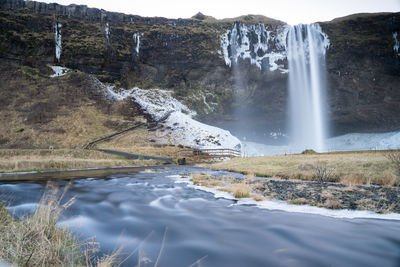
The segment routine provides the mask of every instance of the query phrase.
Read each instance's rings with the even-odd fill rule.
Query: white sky
[[[101,8],[105,10],[150,17],[157,16],[171,18],[188,18],[200,11],[204,14],[212,16],[218,19],[235,17],[248,14],[257,14],[284,21],[290,24],[309,23],[320,21],[326,21],[351,14],[365,12],[400,12],[400,0],[193,0],[106,0],[38,0],[49,3],[56,2],[63,5],[76,4],[82,4],[92,7]]]

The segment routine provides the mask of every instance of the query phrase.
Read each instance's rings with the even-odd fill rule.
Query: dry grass
[[[68,114],[58,116],[48,123],[44,124],[35,124],[31,125],[26,123],[23,118],[16,111],[4,111],[0,112],[0,124],[8,126],[0,128],[0,136],[6,137],[8,141],[7,147],[26,147],[47,148],[51,146],[58,148],[79,148],[89,141],[97,138],[102,135],[114,133],[116,131],[105,126],[106,121],[113,119],[123,121],[122,116],[115,116],[107,115],[92,106],[82,106],[73,110],[65,108],[61,108],[60,113]]]
[[[256,201],[263,201],[266,199],[264,197],[257,194],[252,194],[250,195],[251,197],[252,198]]]
[[[306,200],[308,199],[302,198],[299,198],[295,199],[288,201],[290,204],[301,205],[309,204],[310,201]]]
[[[334,199],[330,198],[326,200],[322,206],[323,207],[330,209],[342,209],[343,207],[342,202],[340,200],[333,198]]]
[[[279,177],[283,179],[318,180],[315,170],[315,165],[323,166],[328,170],[333,170],[328,177],[327,181],[337,182],[342,180],[346,182],[345,176],[356,176],[361,178],[363,184],[367,184],[392,185],[396,186],[400,185],[400,178],[393,175],[395,168],[389,159],[385,156],[388,152],[382,151],[372,152],[351,152],[335,153],[313,154],[301,155],[301,154],[270,156],[247,158],[235,158],[228,161],[220,162],[210,165],[211,169],[224,170],[245,173],[253,173],[258,176],[271,177]],[[324,179],[328,176],[323,176]]]
[[[130,153],[151,156],[175,158],[178,151],[183,149],[176,146],[167,145],[163,145],[161,140],[156,136],[155,132],[150,132],[145,129],[140,129],[133,131],[114,138],[108,142],[100,143],[97,147],[104,149],[108,149],[120,151]]]
[[[24,217],[19,221],[8,214],[8,210],[0,203],[0,258],[10,263],[14,266],[113,266],[116,262],[118,253],[106,256],[99,260],[91,261],[89,260],[95,258],[90,254],[94,251],[88,248],[94,246],[87,243],[82,245],[73,235],[72,232],[65,228],[59,228],[56,224],[62,212],[74,203],[74,197],[61,206],[61,201],[67,189],[60,195],[57,188],[50,184],[46,191],[33,215]],[[86,251],[81,251],[83,246]]]
[[[230,193],[236,198],[247,198],[251,196],[250,191],[251,193],[251,188],[248,184],[250,180],[255,178],[250,177],[244,180],[240,183],[234,182],[234,179],[231,177],[213,177],[208,174],[198,173],[191,174],[191,178],[194,184],[209,187],[217,187],[218,190]]]
[[[354,175],[345,175],[345,176],[341,178],[340,183],[347,185],[362,185],[364,182],[361,176],[353,174]]]
[[[217,190],[228,192],[233,194],[232,195],[236,198],[249,198],[250,196],[250,187],[244,182],[240,183],[235,183],[227,185],[224,187]]]
[[[44,149],[38,149],[32,150],[26,149],[22,150],[16,149],[2,149],[0,152],[0,172],[34,171],[53,170],[81,169],[86,168],[97,168],[123,166],[142,165],[151,165],[155,164],[155,161],[141,160],[128,160],[120,156],[107,154],[103,152],[78,149],[56,149],[52,150]]]

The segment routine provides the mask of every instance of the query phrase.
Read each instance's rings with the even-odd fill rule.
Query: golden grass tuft
[[[340,200],[336,199],[327,199],[323,205],[322,206],[329,209],[342,209],[343,207],[342,202]]]
[[[96,244],[93,242],[82,244],[74,237],[72,232],[66,228],[59,228],[56,224],[62,212],[70,207],[74,203],[75,197],[62,204],[61,201],[68,189],[68,185],[60,195],[58,189],[53,184],[49,183],[38,207],[31,216],[26,216],[18,220],[9,215],[8,210],[0,203],[0,258],[8,262],[14,266],[99,266],[106,267],[115,265],[120,251],[119,250],[111,255],[107,255],[100,259],[94,259],[92,253],[96,251],[94,248]],[[81,250],[83,246],[85,251]]]
[[[247,186],[244,182],[242,183],[236,183],[231,185],[231,187],[232,193],[235,198],[246,198],[250,197],[250,189],[248,185]]]
[[[321,196],[320,194],[321,199],[329,199],[333,197],[332,193],[328,191],[324,190],[323,192],[322,190]]]
[[[251,197],[252,198],[256,201],[263,201],[266,199],[264,197],[257,194],[252,194],[250,195]]]

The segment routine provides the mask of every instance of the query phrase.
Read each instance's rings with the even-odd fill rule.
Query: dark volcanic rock
[[[329,97],[330,101],[331,117],[337,132],[360,131],[378,131],[397,130],[400,126],[400,72],[400,55],[394,50],[395,40],[392,34],[400,32],[400,13],[385,13],[381,14],[359,14],[337,19],[327,23],[320,24],[331,40],[331,45],[327,53],[328,73],[330,92]]]

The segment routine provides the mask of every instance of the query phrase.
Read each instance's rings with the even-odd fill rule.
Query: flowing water
[[[94,236],[101,243],[102,253],[111,252],[124,243],[124,253],[128,254],[140,245],[141,266],[153,266],[161,247],[164,234],[166,232],[165,245],[158,266],[189,266],[200,259],[200,263],[191,266],[400,266],[400,221],[365,219],[340,219],[317,215],[271,210],[263,210],[250,205],[237,205],[234,200],[215,198],[213,194],[195,189],[184,183],[177,183],[180,174],[206,172],[221,175],[228,174],[223,172],[217,172],[185,166],[171,166],[173,167],[156,168],[151,172],[142,172],[143,169],[101,170],[82,172],[65,172],[44,174],[31,174],[26,176],[27,180],[37,178],[43,179],[56,178],[61,189],[68,183],[62,179],[79,178],[73,180],[65,201],[74,195],[78,199],[65,213],[60,224],[70,226],[82,240]],[[34,210],[45,188],[45,182],[28,182],[0,182],[0,198],[11,202],[11,210],[17,216]],[[123,266],[135,266],[138,262],[138,252],[125,261]]]
[[[322,31],[318,24],[302,25],[303,24],[290,27],[287,38],[288,44],[289,84],[289,110],[290,132],[292,137],[293,147],[304,149],[313,149],[319,151],[324,151],[324,144],[327,132],[326,117],[326,108],[327,104],[325,98],[326,91],[325,64],[325,53],[326,49],[329,45],[329,39]]]

